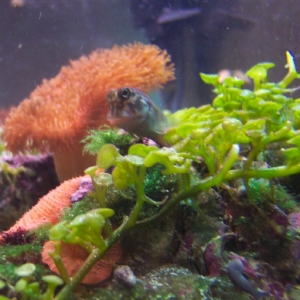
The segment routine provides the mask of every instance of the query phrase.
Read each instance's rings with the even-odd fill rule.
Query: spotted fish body
[[[164,147],[166,144],[163,137],[165,131],[168,123],[166,118],[162,111],[151,101],[149,97],[139,90],[132,88],[124,87],[118,90],[116,89],[111,90],[107,95],[107,99],[109,103],[109,111],[107,119],[111,124],[141,137],[148,137]]]

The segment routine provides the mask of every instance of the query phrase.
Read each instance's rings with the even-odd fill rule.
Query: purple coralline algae
[[[280,300],[285,299],[284,296],[284,289],[280,283],[277,282],[273,282],[268,284],[268,289],[274,300]]]
[[[221,266],[220,260],[218,254],[220,251],[219,247],[217,247],[216,243],[211,243],[205,248],[204,257],[205,265],[207,269],[208,273],[208,275],[214,277],[219,275],[220,271],[222,264]],[[218,253],[215,252],[217,251]]]
[[[289,214],[289,216],[288,217],[290,222],[291,228],[295,229],[299,229],[300,227],[300,214],[298,211],[297,213],[293,213]]]
[[[87,177],[89,176],[82,178],[81,181],[79,188],[75,193],[71,195],[71,202],[74,203],[79,201],[82,199],[90,192],[94,189],[91,177]]]

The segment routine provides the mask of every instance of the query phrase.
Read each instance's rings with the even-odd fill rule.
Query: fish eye
[[[130,89],[125,87],[125,88],[120,89],[119,93],[119,97],[123,100],[126,100],[130,98],[131,94],[131,93]]]

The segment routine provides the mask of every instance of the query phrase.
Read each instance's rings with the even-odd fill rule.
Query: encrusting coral
[[[121,248],[119,243],[112,246],[107,252],[104,257],[97,262],[83,279],[81,283],[88,284],[95,284],[103,281],[108,278],[111,274],[115,263],[118,262],[121,257],[122,253]],[[68,272],[69,276],[73,277],[80,268],[87,258],[88,254],[81,246],[64,243],[62,243],[61,248],[61,258]],[[44,244],[42,255],[42,261],[48,265],[51,270],[58,274],[60,274],[53,260],[49,254],[49,252],[53,252],[55,247],[53,241],[49,241]]]
[[[84,56],[75,61],[71,61],[69,66],[64,66],[56,77],[46,80],[32,92],[28,99],[24,100],[17,108],[13,108],[4,125],[3,138],[7,145],[7,149],[15,153],[32,149],[38,149],[42,151],[53,152],[56,168],[60,181],[82,174],[84,169],[93,164],[94,157],[87,155],[82,159],[82,146],[79,141],[86,135],[86,130],[96,128],[107,123],[106,119],[108,104],[105,98],[107,92],[113,88],[119,88],[126,85],[137,88],[144,92],[148,92],[153,89],[160,88],[167,82],[174,79],[174,67],[168,54],[154,45],[145,45],[136,43],[125,46],[115,46],[110,49],[102,49],[94,51],[88,57]]]

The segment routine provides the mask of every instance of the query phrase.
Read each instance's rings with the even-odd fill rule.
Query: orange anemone
[[[75,61],[71,61],[69,66],[62,67],[59,74],[52,79],[46,80],[32,92],[28,99],[24,100],[18,107],[12,110],[4,125],[3,132],[3,138],[7,145],[7,149],[14,153],[34,149],[53,153],[56,168],[60,181],[81,175],[84,169],[94,164],[94,157],[86,155],[82,158],[82,146],[79,141],[86,135],[87,128],[96,128],[107,123],[108,104],[105,97],[109,90],[125,86],[129,86],[137,88],[144,92],[148,92],[152,89],[160,88],[170,80],[174,80],[174,67],[170,60],[170,56],[164,51],[153,45],[145,45],[136,43],[125,46],[115,46],[110,49],[103,49],[94,51],[88,57],[84,56]]]
[[[121,257],[122,253],[121,249],[120,244],[114,244],[107,252],[104,257],[97,262],[92,268],[82,281],[82,283],[87,284],[95,284],[105,280],[109,277],[112,272],[114,265]],[[61,257],[70,277],[73,277],[82,265],[87,258],[88,254],[83,248],[78,245],[73,245],[62,242],[61,251]],[[44,244],[42,255],[42,261],[47,264],[52,271],[59,274],[58,270],[53,260],[49,255],[49,252],[54,252],[54,242],[49,241]]]
[[[4,122],[8,115],[9,115],[11,108],[5,109],[6,108],[2,108],[1,110],[0,108],[0,125],[3,125]]]

